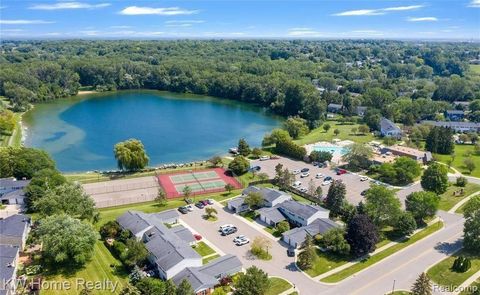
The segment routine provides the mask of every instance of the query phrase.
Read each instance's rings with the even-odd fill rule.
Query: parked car
[[[220,225],[219,230],[220,232],[227,228],[234,227],[234,225],[232,224],[225,224],[221,226]]]
[[[188,207],[182,206],[178,208],[178,211],[182,213],[183,214],[187,214],[189,210],[186,208]]]
[[[336,173],[338,175],[342,175],[347,173],[347,170],[343,169],[338,169]]]
[[[301,178],[308,177],[310,175],[309,172],[303,172],[300,176]]]
[[[292,187],[297,188],[301,186],[303,184],[299,181],[295,181],[292,186]]]
[[[303,187],[298,190],[302,192],[303,193],[305,193],[309,190],[307,188]]]
[[[194,202],[192,198],[187,198],[183,200],[188,204],[192,204]]]
[[[253,171],[257,171],[257,172],[261,170],[261,167],[259,166],[255,166],[250,169]]]
[[[247,237],[244,235],[240,235],[236,237],[233,239],[234,244],[235,243],[240,240],[244,239]]]
[[[239,240],[236,242],[234,243],[238,246],[241,246],[249,243],[251,241],[247,238],[245,238],[240,240]]]
[[[304,173],[309,171],[309,168],[305,168],[301,169],[301,172]]]
[[[199,202],[203,204],[205,206],[209,205],[208,201],[206,200],[200,200]]]
[[[368,191],[368,189],[364,190],[360,193],[361,196],[365,196]]]
[[[321,179],[323,176],[323,174],[321,173],[317,173],[315,177],[317,179]]]
[[[261,161],[265,161],[270,159],[270,157],[268,156],[262,156],[258,159]]]
[[[295,255],[295,248],[291,247],[290,246],[287,250],[287,256],[290,257],[294,257]]]
[[[302,172],[298,169],[296,169],[291,172],[295,175],[296,175],[301,173]]]
[[[321,185],[324,186],[330,185],[332,182],[332,180],[324,180]]]
[[[368,177],[364,176],[363,175],[360,179],[360,181],[362,181],[363,182],[368,180]]]
[[[201,202],[198,202],[194,205],[200,209],[202,209],[206,206]]]
[[[214,200],[212,199],[208,199],[206,200],[209,205],[213,205],[214,204]]]
[[[228,228],[227,228],[223,230],[222,230],[221,234],[222,236],[226,236],[234,233],[237,232],[237,228],[235,227],[230,227]]]
[[[200,241],[202,238],[202,236],[198,234],[195,234],[193,235],[196,241]]]
[[[270,155],[270,159],[273,159],[271,160],[276,159],[274,160],[279,159],[280,159],[280,157],[276,155],[272,155],[271,157]]]
[[[184,207],[190,212],[194,211],[193,210],[193,206],[192,205],[188,205]]]
[[[324,180],[327,181],[332,181],[333,179],[333,178],[329,176],[325,176]]]
[[[314,166],[318,166],[319,162],[315,161],[314,160],[311,164]]]

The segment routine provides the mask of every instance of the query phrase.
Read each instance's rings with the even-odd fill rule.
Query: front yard
[[[197,244],[194,248],[194,249],[197,253],[203,257],[211,255],[215,253],[215,251],[204,242],[203,241],[198,243]]]
[[[447,258],[435,265],[426,272],[432,280],[440,285],[445,286],[459,286],[466,280],[471,276],[480,270],[480,256],[472,254],[464,250],[461,250]],[[457,272],[452,269],[452,266],[455,260],[458,256],[464,256],[470,258],[471,262],[471,268],[465,272]]]
[[[287,281],[281,278],[276,277],[272,277],[270,278],[269,279],[270,283],[270,287],[266,293],[265,295],[277,295],[282,293],[292,288],[292,285]]]
[[[456,186],[457,185],[452,184],[448,187],[447,191],[443,194],[439,196],[441,196],[439,207],[440,210],[448,211],[449,210],[464,198],[470,195],[475,192],[480,191],[480,185],[472,183],[468,183],[464,188]],[[461,190],[462,188],[465,192],[461,195],[455,197],[454,192]]]

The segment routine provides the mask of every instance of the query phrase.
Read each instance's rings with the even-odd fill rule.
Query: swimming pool
[[[335,146],[315,146],[314,145],[313,150],[318,151],[330,152],[333,154],[337,153],[338,154],[342,155],[346,154],[347,150],[345,147]]]

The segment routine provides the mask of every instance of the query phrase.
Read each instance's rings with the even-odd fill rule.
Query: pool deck
[[[334,139],[330,142],[322,141],[310,144],[308,144],[304,146],[308,154],[315,150],[316,147],[328,148],[332,148],[334,150],[332,154],[333,154],[332,162],[338,164],[342,162],[341,157],[342,159],[342,154],[339,149],[342,149],[349,145],[355,143],[349,140],[342,140],[344,141]]]

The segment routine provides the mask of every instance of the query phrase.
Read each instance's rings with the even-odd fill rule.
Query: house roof
[[[295,214],[296,215],[301,217],[305,219],[308,219],[319,211],[329,212],[329,210],[319,206],[300,203],[293,200],[288,200],[284,202],[283,202],[278,205],[279,210],[285,209]]]
[[[266,217],[272,221],[276,223],[286,220],[285,216],[278,210],[278,206],[280,205],[278,205],[274,207],[268,207],[257,210],[257,212]]]
[[[0,191],[2,190],[23,188],[29,184],[30,180],[17,180],[14,178],[0,178]]]
[[[180,272],[171,279],[178,287],[183,280],[187,280],[190,284],[195,294],[201,291],[209,288],[214,286],[219,283],[214,277],[210,276],[199,271],[198,268],[192,267],[187,267]]]
[[[218,277],[224,276],[226,274],[230,273],[234,270],[242,267],[241,261],[235,256],[231,254],[225,255],[210,261],[209,263],[203,266],[199,267],[200,271],[211,276]]]
[[[20,250],[18,246],[4,245],[0,245],[0,282],[5,283],[14,277],[15,270],[15,260]]]
[[[247,195],[250,193],[255,192],[259,192],[262,196],[264,200],[270,203],[274,202],[274,201],[280,197],[288,194],[285,193],[275,189],[269,188],[259,188],[255,186],[249,186],[249,187],[245,189],[242,193],[243,195]]]
[[[127,229],[135,235],[141,232],[147,228],[151,226],[144,217],[145,214],[141,212],[135,211],[128,211],[123,214],[117,218],[117,222],[125,229]]]
[[[306,238],[307,234],[313,237],[318,234],[322,234],[330,229],[338,226],[339,225],[329,219],[319,218],[314,221],[310,224],[306,226],[295,228],[283,233],[282,235],[298,245],[302,244]]]
[[[422,121],[422,123],[431,125],[436,126],[443,127],[456,128],[454,127],[461,128],[480,128],[480,123],[470,122],[464,122],[444,121],[434,121],[424,120],[426,121]]]
[[[5,219],[0,220],[0,236],[18,237],[22,237],[24,233],[26,225],[27,227],[31,218],[26,215],[20,214],[16,214],[5,218]]]
[[[181,239],[186,242],[190,244],[190,243],[195,242],[195,239],[192,233],[188,229],[181,225],[173,227],[170,230],[174,233]]]
[[[233,207],[236,208],[237,208],[243,205],[244,203],[245,197],[238,197],[233,199],[229,201],[228,200],[228,205]]]
[[[401,129],[390,120],[386,118],[382,117],[380,121],[380,125],[382,133],[383,132],[394,131],[401,132]]]
[[[173,210],[167,210],[162,212],[151,214],[150,215],[156,218],[161,220],[166,221],[179,218],[179,214],[177,210],[171,209]]]
[[[462,110],[447,110],[446,113],[448,115],[464,115],[464,111]]]
[[[335,109],[339,110],[342,109],[343,105],[339,104],[331,103],[329,104],[328,104],[327,108],[330,109]]]

